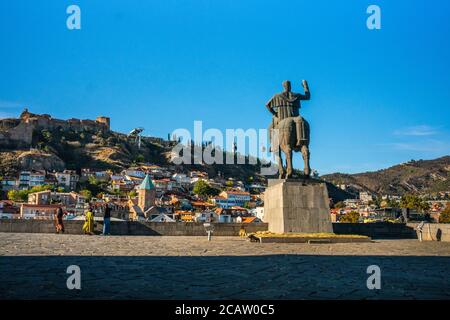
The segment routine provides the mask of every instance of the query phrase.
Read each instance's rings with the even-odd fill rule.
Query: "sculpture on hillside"
[[[306,80],[302,80],[302,85],[306,94],[295,93],[291,91],[291,85],[290,81],[283,81],[284,92],[274,95],[266,105],[266,106],[273,116],[272,121],[269,127],[269,134],[271,146],[271,151],[275,152],[279,165],[279,179],[291,178],[293,172],[292,161],[293,151],[297,152],[301,152],[304,162],[304,175],[309,177],[310,173],[310,168],[309,161],[310,155],[309,150],[310,132],[309,123],[300,116],[299,112],[301,100],[310,100],[310,92]],[[286,171],[282,161],[281,152],[285,153],[286,163]]]

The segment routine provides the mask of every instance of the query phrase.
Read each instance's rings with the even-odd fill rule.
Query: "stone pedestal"
[[[299,180],[293,179],[269,179],[269,183],[264,195],[264,222],[268,223],[269,231],[276,233],[333,233],[330,215],[328,192],[325,183],[312,179]]]

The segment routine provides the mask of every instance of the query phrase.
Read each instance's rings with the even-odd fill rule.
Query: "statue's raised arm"
[[[308,84],[306,80],[302,80],[302,85],[304,89],[305,94],[300,94],[300,100],[310,100],[311,96]]]

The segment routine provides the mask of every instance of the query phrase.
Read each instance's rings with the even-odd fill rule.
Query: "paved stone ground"
[[[339,244],[263,244],[251,243],[236,237],[214,237],[212,242],[206,241],[206,237],[181,237],[121,236],[113,237],[68,235],[0,233],[0,299],[7,299],[131,299],[356,299],[450,299],[450,243],[438,242],[419,242],[415,240],[378,240],[371,243]],[[66,268],[73,264],[81,267],[82,290],[67,290],[66,285]],[[366,270],[369,265],[378,265],[381,269],[382,286],[380,290],[367,290],[366,283],[368,276]]]

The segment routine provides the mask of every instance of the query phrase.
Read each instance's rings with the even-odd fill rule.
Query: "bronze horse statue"
[[[293,170],[292,159],[293,161],[293,152],[301,152],[304,162],[304,175],[309,176],[311,171],[309,162],[310,158],[309,146],[310,140],[310,129],[309,124],[306,120],[302,119],[303,131],[304,135],[301,137],[297,137],[296,122],[293,117],[288,117],[278,122],[274,127],[274,136],[271,140],[274,142],[273,149],[277,158],[279,169],[279,179],[287,178],[285,179],[292,178]],[[283,165],[282,152],[284,153],[286,162],[286,167]]]
[[[302,84],[306,94],[295,93],[291,92],[291,85],[290,81],[283,81],[284,91],[273,96],[266,105],[268,109],[273,115],[272,123],[269,128],[272,152],[275,152],[279,166],[279,179],[292,178],[293,174],[292,157],[294,152],[301,152],[304,162],[304,176],[309,177],[311,169],[309,164],[310,156],[309,150],[310,134],[310,127],[308,122],[300,116],[299,112],[301,100],[310,100],[310,92],[307,82],[303,79]],[[284,153],[286,160],[286,170],[283,164],[281,152]]]

